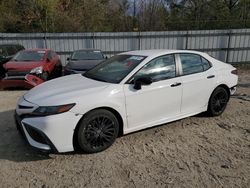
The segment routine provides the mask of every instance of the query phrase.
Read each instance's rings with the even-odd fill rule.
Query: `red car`
[[[5,77],[1,80],[0,87],[4,88],[13,87],[20,87],[31,88],[45,81],[50,78],[53,73],[61,72],[62,67],[60,59],[58,55],[54,51],[47,49],[36,49],[32,50],[23,50],[19,52],[8,62],[4,66],[6,73]]]

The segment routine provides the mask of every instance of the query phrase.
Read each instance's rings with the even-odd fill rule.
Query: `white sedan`
[[[212,116],[218,116],[224,111],[231,94],[235,92],[238,80],[237,71],[234,67],[230,65],[217,60],[205,53],[195,51],[173,50],[144,50],[127,52],[116,55],[83,74],[71,75],[49,81],[34,88],[22,96],[19,100],[16,107],[16,116],[17,127],[23,134],[30,145],[41,150],[49,151],[64,152],[72,151],[77,149],[89,153],[100,152],[111,146],[119,134],[120,135],[125,134],[173,121],[207,111]]]

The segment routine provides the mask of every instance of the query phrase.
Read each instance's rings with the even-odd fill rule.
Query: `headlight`
[[[58,114],[63,113],[69,111],[74,105],[75,107],[75,103],[71,104],[69,104],[57,106],[42,106],[38,107],[35,111],[32,112],[32,115],[43,116]]]
[[[41,74],[42,74],[43,70],[43,67],[41,66],[39,67],[37,67],[31,70],[30,73]]]

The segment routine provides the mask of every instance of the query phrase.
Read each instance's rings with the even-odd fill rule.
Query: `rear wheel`
[[[224,111],[227,105],[227,103],[229,99],[229,95],[225,88],[221,87],[219,87],[215,89],[210,98],[208,106],[208,111],[209,115],[213,116],[217,116],[221,115]]]
[[[87,153],[94,153],[102,151],[106,149],[112,145],[118,135],[119,129],[119,124],[117,119],[114,114],[109,111],[102,109],[98,110],[95,110],[91,112],[90,112],[85,116],[81,122],[78,132],[78,143],[81,150]]]

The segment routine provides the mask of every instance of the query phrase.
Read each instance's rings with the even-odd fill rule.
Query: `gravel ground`
[[[250,71],[240,71],[240,83],[236,95],[232,97],[225,112],[219,117],[211,118],[200,115],[131,134],[118,138],[114,145],[106,151],[96,154],[78,154],[74,153],[45,155],[34,151],[26,144],[16,130],[13,118],[14,109],[17,99],[27,91],[0,91],[0,187],[86,187],[204,187],[250,187]]]

